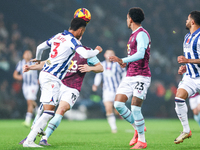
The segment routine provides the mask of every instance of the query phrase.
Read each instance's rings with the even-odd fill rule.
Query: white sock
[[[35,137],[36,139],[37,134],[41,132],[46,127],[47,123],[54,115],[54,111],[44,111],[40,118],[37,120],[33,128],[30,132],[28,136],[27,137],[27,141],[34,141]]]
[[[26,114],[25,121],[27,124],[31,124],[32,117],[32,113],[28,112]]]
[[[178,98],[176,96],[175,101],[175,110],[179,119],[180,120],[183,127],[183,132],[188,133],[190,132],[190,129],[188,121],[188,117],[187,115],[188,109],[184,99]]]
[[[30,128],[33,128],[33,126],[37,120],[38,120],[41,115],[43,111],[43,104],[41,103],[37,110],[35,118],[32,124],[32,127]]]
[[[133,124],[131,124],[134,129],[135,130],[136,130],[136,126],[134,122]]]
[[[146,142],[145,139],[145,134],[144,133],[142,134],[138,134],[138,141],[140,141],[144,143]]]
[[[116,123],[116,119],[114,113],[107,115],[107,119],[109,124],[111,128],[111,130],[116,130],[117,128]]]

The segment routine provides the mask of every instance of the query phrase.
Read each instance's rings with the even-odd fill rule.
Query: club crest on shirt
[[[127,44],[127,52],[129,55],[131,51],[130,44]]]
[[[49,65],[51,65],[51,61],[49,60],[48,60],[45,62]]]

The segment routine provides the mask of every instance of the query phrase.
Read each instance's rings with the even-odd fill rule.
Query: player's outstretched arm
[[[43,51],[51,47],[47,44],[46,40],[45,42],[44,42],[37,46],[36,55],[36,59],[35,57],[34,62],[36,62],[40,63]]]
[[[121,59],[116,56],[111,56],[110,55],[109,60],[114,62],[118,62],[121,67],[124,68],[126,67],[126,63],[123,63],[122,59]]]
[[[76,49],[76,52],[84,58],[86,58],[84,59],[90,58],[95,56],[103,51],[101,47],[99,46],[96,47],[95,50],[87,50],[83,47],[82,46],[78,46],[74,49]]]
[[[178,63],[187,63],[200,64],[200,59],[188,59],[181,55],[182,56],[178,56],[177,59]]]
[[[92,72],[98,73],[103,72],[104,68],[103,70],[103,67],[100,62],[95,65],[93,66],[86,65],[88,64],[80,65],[79,64],[79,68],[78,68],[80,72],[81,70],[82,74],[84,72],[89,72],[94,71]]]
[[[24,65],[23,68],[23,72],[28,72],[30,70],[42,70],[43,67],[46,61],[42,61],[40,64],[36,64],[28,66],[29,65]]]

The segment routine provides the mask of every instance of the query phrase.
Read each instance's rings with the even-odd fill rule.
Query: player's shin
[[[31,126],[32,129],[35,123],[39,118],[41,115],[43,111],[43,104],[41,103],[37,110],[37,112],[34,120],[32,124],[32,128]]]
[[[115,109],[118,111],[121,116],[122,117],[127,121],[132,124],[134,123],[134,120],[133,116],[131,112],[126,106],[124,102],[115,101],[114,104]]]
[[[135,121],[135,125],[138,133],[138,141],[145,142],[146,142],[145,139],[144,129],[145,125],[144,118],[141,112],[141,107],[136,106],[132,105],[131,108],[133,116]]]
[[[183,132],[188,133],[190,132],[190,129],[188,121],[188,117],[187,115],[188,109],[184,99],[183,99],[176,97],[175,100],[175,110],[179,119],[180,120],[183,127]]]
[[[55,114],[55,115],[50,121],[48,124],[48,126],[46,130],[45,129],[46,137],[47,138],[46,141],[49,137],[59,125],[63,117],[63,116],[59,114]]]
[[[54,111],[49,111],[45,110],[41,116],[36,122],[33,128],[29,134],[27,138],[27,141],[34,141],[34,140],[36,137],[38,133],[42,132],[45,127],[46,127],[47,123],[54,115]]]

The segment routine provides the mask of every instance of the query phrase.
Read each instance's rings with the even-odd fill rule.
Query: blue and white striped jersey
[[[103,90],[107,90],[109,91],[116,92],[117,89],[121,81],[122,77],[125,77],[126,73],[126,69],[125,68],[121,68],[119,64],[116,62],[109,62],[103,61],[102,63],[101,61],[102,67],[103,65],[104,71],[101,73],[97,73],[94,79],[94,85],[99,86],[101,82],[101,81],[103,77]]]
[[[26,63],[28,65],[32,65],[35,63],[31,62],[27,62],[23,59],[24,60],[19,61],[17,65],[15,70],[21,74],[22,74],[23,78],[23,85],[29,86],[34,85],[38,85],[38,74],[37,70],[30,70],[27,72],[23,73],[23,67]]]
[[[188,33],[189,34],[186,34],[183,45],[184,49],[184,56],[188,59],[200,59],[200,37],[199,39],[200,35],[200,28],[198,29],[192,34]],[[187,63],[186,66],[186,75],[188,75],[192,78],[195,78],[200,76],[200,65],[198,64]]]
[[[49,57],[44,66],[42,70],[48,72],[57,77],[60,79],[62,79],[64,78],[66,73],[67,73],[68,66],[70,65],[71,60],[75,54],[75,47],[82,44],[74,37],[74,35],[73,34],[65,30],[63,33],[59,33],[50,39],[46,41],[47,45],[52,48],[51,49],[49,55]]]

